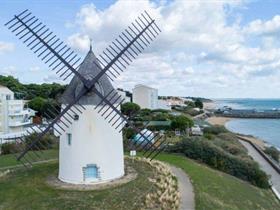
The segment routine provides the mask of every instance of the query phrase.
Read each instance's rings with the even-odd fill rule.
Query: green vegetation
[[[155,185],[150,182],[149,179],[154,178],[155,170],[153,167],[146,163],[142,162],[133,163],[129,160],[128,164],[133,166],[134,169],[138,172],[138,176],[135,180],[123,185],[107,189],[96,191],[82,191],[54,189],[46,184],[47,177],[51,175],[57,175],[58,171],[58,163],[53,163],[43,164],[34,166],[33,169],[27,171],[22,169],[18,169],[4,177],[0,178],[0,209],[11,210],[16,209],[23,210],[27,209],[32,210],[57,209],[61,210],[66,209],[104,209],[111,210],[122,209],[133,210],[144,209],[145,202],[147,194],[153,192],[155,189]]]
[[[16,153],[20,152],[22,147],[18,144],[14,143],[5,143],[1,145],[0,144],[1,154],[1,155],[5,155],[9,154]]]
[[[195,105],[195,107],[202,109],[203,109],[203,103],[200,99],[196,99],[194,103]]]
[[[208,134],[212,134],[217,135],[221,133],[227,133],[228,131],[224,126],[220,126],[216,125],[214,126],[210,126],[203,129],[204,133]]]
[[[36,110],[38,115],[44,115],[49,108],[50,110],[50,106],[54,107],[58,110],[60,110],[60,105],[57,100],[51,99],[45,99],[41,97],[36,97],[32,99],[28,102],[28,107],[34,110]],[[46,117],[48,116],[43,116]],[[49,114],[50,116],[50,113]]]
[[[241,179],[249,182],[259,187],[264,188],[269,188],[268,176],[259,168],[258,164],[254,161],[248,156],[247,151],[240,143],[235,135],[226,131],[223,127],[210,127],[204,130],[207,130],[203,137],[184,137],[183,141],[179,141],[174,145],[169,147],[169,152],[182,153],[188,157],[202,162],[214,168],[237,177]]]
[[[275,147],[271,146],[272,147],[266,147],[264,151],[265,153],[272,157],[275,161],[279,162],[280,154],[279,149],[278,151]]]
[[[40,141],[37,141],[31,149],[34,150],[38,150],[53,149],[59,146],[56,144],[58,143],[58,139],[54,135],[48,134],[47,134],[40,138]],[[26,138],[26,145],[29,145],[37,139],[38,139],[38,134],[32,134],[27,137]]]
[[[183,169],[188,175],[192,181],[193,186],[194,186],[196,210],[235,210],[239,209],[246,210],[255,210],[259,209],[272,210],[280,209],[280,204],[274,195],[271,190],[257,188],[246,182],[239,180],[232,176],[212,169],[204,165],[198,163],[183,156],[167,154],[162,154],[157,157],[160,160],[176,166]]]
[[[0,171],[1,169],[1,168],[10,167],[18,165],[21,165],[21,163],[17,161],[14,155],[12,154],[8,154],[10,155],[1,155],[0,158]],[[38,157],[38,161],[43,160],[55,159],[58,158],[58,150],[45,150],[43,151],[30,151],[30,153],[38,153],[39,156],[40,154],[40,160]],[[28,153],[27,156],[29,155]]]
[[[177,116],[174,116],[171,121],[171,127],[173,130],[177,129],[183,131],[187,129],[188,128],[192,127],[194,124],[192,120],[192,119],[189,118],[185,116],[181,115]]]
[[[21,143],[17,142],[3,143],[5,144],[0,145],[1,153],[1,155],[11,154],[13,153],[17,153],[21,151],[27,147],[29,145],[37,138],[38,134],[34,134],[36,133],[30,135],[25,138],[24,142]],[[58,138],[50,134],[45,134],[40,140],[35,143],[31,149],[32,150],[40,150],[53,149],[57,147]]]
[[[65,85],[61,85],[57,83],[47,84],[46,83],[42,84],[23,84],[18,81],[18,80],[11,76],[4,76],[0,75],[0,84],[9,88],[10,89],[14,92],[15,92],[17,97],[24,98],[25,100],[29,100],[34,98],[35,97],[40,97],[46,99],[50,98],[53,99],[57,99],[64,91],[66,87]]]
[[[177,108],[176,105],[173,109],[184,114],[188,116],[195,116],[203,113],[205,111],[201,110],[194,109],[196,108],[193,102],[187,102],[187,104],[191,104],[185,107],[178,106]]]
[[[140,110],[140,106],[137,104],[130,102],[126,102],[128,103],[125,103],[121,105],[121,109],[122,113],[130,117],[134,114],[136,113]]]
[[[51,174],[57,174],[57,164],[50,164],[41,164],[28,171],[22,169],[18,169],[5,177],[0,178],[0,209],[83,209],[100,209],[101,205],[103,209],[141,209],[144,200],[143,196],[149,192],[151,185],[147,178],[152,176],[152,170],[149,165],[137,164],[132,167],[141,172],[136,180],[121,186],[106,190],[98,191],[90,191],[84,192],[65,190],[57,190],[50,187],[45,184],[45,178]],[[259,209],[274,210],[280,208],[280,204],[271,191],[266,189],[261,189],[227,174],[212,169],[202,164],[198,163],[183,156],[172,154],[161,154],[156,158],[183,169],[188,175],[192,181],[194,188],[196,210],[234,210],[238,209],[247,210],[255,210]],[[11,155],[0,156],[0,167],[15,165],[17,164]],[[46,157],[51,159],[57,155],[57,151],[52,150],[43,152],[47,153]]]

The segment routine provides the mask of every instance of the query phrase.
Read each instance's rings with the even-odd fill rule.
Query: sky
[[[197,96],[211,98],[280,98],[280,41],[280,1],[276,0],[186,0],[182,1],[174,0],[158,0],[154,1],[144,0],[139,1],[121,0],[101,0],[97,1],[83,0],[76,1],[64,0],[16,1],[0,0],[0,75],[13,75],[24,83],[44,83],[61,82],[58,77],[5,27],[4,23],[23,10],[28,9],[80,55],[84,57],[88,51],[91,38],[94,53],[98,55],[138,16],[145,10],[153,17],[162,31],[158,37],[118,78],[114,83],[115,87],[131,90],[136,84],[145,84],[159,89],[159,95],[190,96]]]

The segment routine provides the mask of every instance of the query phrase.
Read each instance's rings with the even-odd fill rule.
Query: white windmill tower
[[[59,163],[59,178],[61,181],[78,184],[98,183],[112,180],[120,177],[124,175],[124,161],[122,137],[122,133],[115,129],[100,115],[95,107],[100,103],[101,99],[94,92],[89,92],[80,99],[79,103],[85,107],[82,114],[78,116],[74,116],[75,120],[67,130],[60,136]],[[98,61],[90,46],[90,49],[79,69],[79,73],[87,79],[93,78],[100,72],[100,68],[97,68]],[[82,82],[77,77],[73,77],[62,97],[62,106],[67,107],[67,101],[73,101],[82,89],[85,88]],[[96,87],[103,96],[108,95],[110,90],[113,90],[113,87],[106,75],[103,75],[96,85]],[[114,98],[118,99],[117,93]],[[110,100],[114,103],[114,99]],[[107,109],[105,105],[103,109]]]

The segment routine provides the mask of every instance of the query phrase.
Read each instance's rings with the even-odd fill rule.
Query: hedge
[[[184,153],[188,157],[193,159],[198,160],[214,168],[249,182],[259,187],[264,188],[268,188],[269,186],[268,177],[259,167],[256,162],[248,159],[245,159],[229,154],[219,147],[215,145],[210,141],[197,138],[187,138],[181,142],[169,148],[169,152],[175,152]]]

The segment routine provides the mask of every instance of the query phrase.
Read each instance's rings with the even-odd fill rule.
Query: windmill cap
[[[102,70],[102,68],[99,63],[98,60],[94,54],[91,49],[90,49],[82,63],[78,71],[84,78],[90,80],[96,77],[98,73]],[[83,82],[76,76],[74,76],[69,84],[66,89],[62,96],[61,103],[64,104],[68,104],[75,100],[75,99],[79,94],[80,92],[85,90],[86,88],[84,86]],[[95,88],[104,96],[105,96],[114,88],[105,73],[98,81],[95,85]],[[96,105],[100,103],[102,99],[98,96],[92,91],[90,91],[79,100],[79,103],[83,105]],[[111,101],[112,103],[112,98]]]

